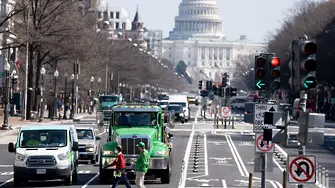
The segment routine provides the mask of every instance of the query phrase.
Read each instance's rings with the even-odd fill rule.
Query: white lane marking
[[[207,138],[205,133],[204,136],[204,148],[205,162],[205,174],[206,176],[209,175],[208,168],[208,158],[207,143]]]
[[[244,163],[243,162],[242,158],[241,158],[237,149],[233,141],[232,140],[230,135],[227,136],[228,138],[231,142],[231,144],[233,148],[236,153],[236,155],[240,162],[241,166],[245,173],[245,176],[248,176],[249,172],[248,172]]]
[[[282,184],[276,181],[275,182],[278,186],[278,188],[283,188],[283,186],[281,185]]]
[[[88,174],[92,171],[86,170],[81,170],[83,171],[78,171],[79,174]]]
[[[276,186],[277,181],[269,180],[267,179],[266,181],[270,183],[274,188],[277,188],[277,184]],[[261,178],[257,177],[253,177],[253,178],[258,180],[261,181]],[[279,183],[279,182],[278,181],[278,183]]]
[[[0,187],[1,187],[13,181],[15,179],[13,178],[10,179],[5,182],[1,184],[0,183]]]
[[[5,176],[6,175],[13,175],[15,173],[13,172],[4,172],[2,173],[0,174]]]
[[[225,180],[222,180],[222,182],[223,188],[227,188],[227,185]]]
[[[187,173],[189,158],[191,150],[191,148],[195,131],[194,130],[197,123],[197,119],[199,111],[200,111],[200,107],[199,107],[195,115],[195,120],[193,124],[192,125],[191,133],[188,141],[186,149],[185,154],[183,161],[184,161],[184,166],[179,183],[179,184],[178,188],[184,188],[186,184],[187,177]]]
[[[275,188],[277,188],[277,186],[274,182],[270,180],[270,184]]]
[[[246,175],[244,175],[244,173],[239,162],[233,149],[227,135],[225,135],[227,142],[232,154],[235,161],[237,165],[239,172],[240,170],[241,176],[246,177]]]
[[[87,180],[86,184],[81,187],[81,188],[85,188],[95,179],[99,176],[99,173],[98,173],[88,181]]]
[[[13,165],[0,165],[0,168],[4,168],[13,167]]]

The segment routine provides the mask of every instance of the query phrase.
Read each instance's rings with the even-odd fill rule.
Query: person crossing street
[[[141,142],[136,145],[138,148],[140,152],[140,154],[136,162],[136,166],[135,170],[136,174],[136,180],[135,178],[136,187],[139,188],[145,188],[144,183],[145,173],[147,173],[149,164],[149,154],[147,150],[145,148],[145,144],[142,142]]]

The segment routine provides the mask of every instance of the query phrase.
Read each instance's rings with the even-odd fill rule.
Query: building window
[[[110,12],[110,18],[113,19],[114,19],[114,12]]]
[[[229,61],[227,61],[227,67],[231,66],[230,65]]]
[[[203,62],[202,60],[202,66],[206,65],[205,64],[204,60]]]
[[[218,63],[220,64],[220,67],[222,67],[222,62]]]
[[[117,21],[116,25],[116,29],[121,29],[119,28],[120,26],[120,25]]]
[[[229,48],[228,48],[226,52],[226,60],[230,60],[230,57],[231,53],[230,55],[231,51]]]
[[[219,59],[222,60],[223,58],[223,49],[220,48],[219,51]]]
[[[211,48],[209,48],[209,59],[212,59],[213,55],[213,49]]]
[[[205,59],[205,50],[207,49],[203,48],[201,50],[201,55],[202,59]]]
[[[120,19],[120,13],[118,12],[116,12],[116,16],[115,17],[116,19]]]

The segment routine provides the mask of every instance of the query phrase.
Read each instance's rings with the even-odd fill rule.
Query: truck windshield
[[[169,100],[169,97],[165,94],[158,94],[157,97],[158,100]]]
[[[176,106],[178,105],[174,106],[168,106],[168,110],[170,111],[174,110],[175,111],[182,111],[182,107],[180,106]]]
[[[19,139],[19,146],[22,148],[38,148],[57,147],[65,147],[67,144],[67,131],[65,130],[24,130],[26,131],[21,131]]]
[[[117,112],[119,113],[115,113],[115,125],[118,126],[141,126],[156,125],[157,123],[157,113],[153,112]]]
[[[186,103],[184,102],[171,102],[168,104],[175,105],[181,105],[184,109],[186,107]]]
[[[101,96],[100,98],[99,96],[99,101],[100,103],[107,102],[118,102],[118,96]]]
[[[88,129],[77,129],[76,132],[77,130],[78,139],[94,139],[92,130]]]

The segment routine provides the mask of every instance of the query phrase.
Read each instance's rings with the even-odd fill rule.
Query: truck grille
[[[31,156],[30,158],[29,156],[26,162],[26,165],[30,167],[42,167],[55,166],[57,162],[56,163],[56,159],[52,156]]]
[[[141,142],[145,143],[146,147],[146,149],[150,150],[149,139],[147,138],[121,138],[121,145],[123,149],[123,153],[129,155],[136,155],[141,154],[136,146],[139,142]]]
[[[86,152],[86,145],[79,145],[79,149],[78,152]]]

